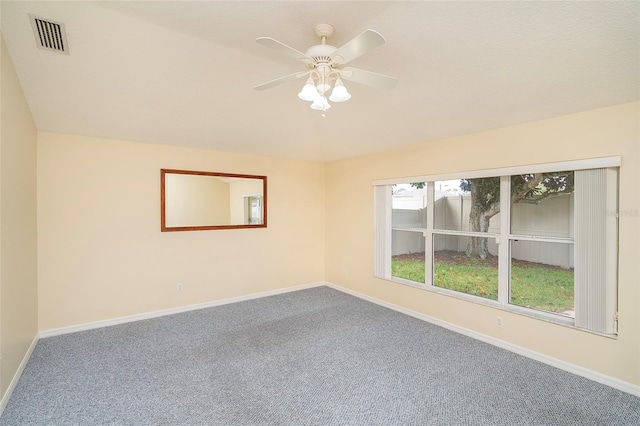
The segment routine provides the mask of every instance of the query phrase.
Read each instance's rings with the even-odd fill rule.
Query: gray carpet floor
[[[631,395],[325,287],[317,288],[40,340],[0,420],[0,425],[579,425],[640,425],[640,399]]]

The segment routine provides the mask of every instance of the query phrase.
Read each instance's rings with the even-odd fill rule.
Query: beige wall
[[[0,355],[2,362],[0,381],[0,397],[4,395],[37,332],[37,285],[36,230],[36,147],[37,135],[35,126],[4,42],[3,37],[1,41],[0,150]]]
[[[38,188],[39,328],[43,330],[227,298],[321,281],[324,277],[324,206],[325,165],[320,163],[103,139],[39,132],[38,137]],[[160,168],[268,175],[268,228],[160,233]],[[183,283],[184,291],[176,293],[176,283]]]
[[[541,353],[635,384],[640,386],[640,261],[639,235],[640,231],[640,200],[638,187],[640,163],[640,103],[631,103],[414,146],[327,164],[326,209],[326,277],[328,281],[348,288]],[[625,213],[620,217],[619,290],[619,338],[613,339],[479,305],[373,277],[373,180],[494,168],[608,156],[622,155],[620,175],[620,211]],[[494,326],[497,314],[504,318],[504,329],[499,329]]]
[[[165,180],[166,227],[227,225],[231,224],[230,215],[230,185],[216,177],[210,176],[178,174],[166,173]]]

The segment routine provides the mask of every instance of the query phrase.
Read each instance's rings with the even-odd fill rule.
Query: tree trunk
[[[488,239],[485,237],[471,237],[466,250],[466,255],[469,257],[477,257],[481,259],[486,259],[489,254],[488,247]],[[485,212],[479,211],[477,210],[470,215],[470,226],[472,231],[477,232],[488,232],[489,225],[491,217],[495,215],[495,213],[490,215]]]
[[[471,185],[471,207],[469,219],[470,230],[474,232],[488,232],[490,219],[500,211],[500,205],[498,199],[485,210],[481,202],[483,196],[486,196],[481,189],[479,185]],[[472,237],[467,245],[466,254],[469,257],[477,257],[481,259],[486,259],[490,254],[488,250],[488,239],[485,237]]]

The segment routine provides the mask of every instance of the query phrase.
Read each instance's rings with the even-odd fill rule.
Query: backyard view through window
[[[433,285],[493,300],[498,300],[498,252],[495,239],[499,232],[499,226],[490,220],[499,212],[500,198],[500,177],[490,177],[486,178],[434,181],[434,207],[433,246],[434,258]],[[487,237],[477,235],[480,233],[487,234]]]
[[[511,235],[520,237],[510,243],[510,272],[509,303],[516,305],[574,317],[572,224],[573,200],[573,172],[558,172],[545,175],[520,175],[511,177]],[[435,286],[498,301],[499,250],[496,240],[500,233],[500,177],[434,181],[432,246],[433,258],[432,282]],[[425,283],[425,233],[428,229],[427,186],[424,182],[393,186],[392,276],[420,283]],[[543,242],[535,241],[540,237],[550,240]],[[482,232],[489,237],[477,236]]]
[[[531,316],[605,334],[617,334],[618,177],[620,157],[603,158],[471,172],[457,176],[452,174],[374,181],[375,217],[375,276]]]
[[[425,283],[425,238],[423,234],[427,227],[427,204],[426,187],[424,183],[394,185],[392,189],[392,251],[393,255],[391,272],[392,276],[420,283]]]
[[[498,255],[490,255],[484,259],[466,255],[466,249],[471,243],[471,238],[455,235],[434,235],[433,285],[435,286],[494,300],[498,300]],[[481,244],[487,244],[487,238],[474,237]]]

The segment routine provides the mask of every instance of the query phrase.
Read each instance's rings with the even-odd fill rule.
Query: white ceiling
[[[326,161],[632,101],[640,99],[640,2],[410,2],[240,1],[103,2],[1,1],[1,27],[38,129],[44,131]],[[400,78],[396,89],[386,91],[345,82],[353,97],[349,102],[333,105],[324,118],[296,96],[305,81],[298,80],[260,92],[251,89],[254,85],[305,69],[302,63],[255,43],[256,37],[269,36],[302,51],[319,42],[312,31],[317,23],[330,23],[336,30],[329,43],[340,46],[370,27],[385,36],[387,43],[348,65]],[[65,23],[71,52],[67,56],[37,48],[27,13]]]

